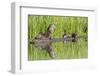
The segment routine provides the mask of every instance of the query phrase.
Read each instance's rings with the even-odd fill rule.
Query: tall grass
[[[56,28],[53,34],[52,35],[53,38],[62,38],[62,36],[64,32],[64,30],[66,30],[66,34],[70,36],[71,36],[72,33],[77,33],[79,37],[80,36],[87,36],[88,32],[88,18],[86,17],[66,16],[43,16],[29,15],[28,18],[28,41],[30,41],[35,37],[37,36],[39,32],[45,32],[47,28],[49,25],[50,24],[55,24]],[[79,39],[78,42],[73,43],[71,42],[67,42],[66,44],[62,42],[53,43],[52,46],[56,54],[56,59],[71,59],[86,58],[88,57],[88,42],[83,39]],[[51,59],[46,51],[42,49],[36,48],[34,45],[28,44],[28,60],[44,60]]]

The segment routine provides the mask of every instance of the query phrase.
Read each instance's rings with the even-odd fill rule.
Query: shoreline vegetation
[[[56,27],[53,34],[52,35],[53,38],[62,38],[62,36],[64,32],[64,30],[66,30],[66,34],[71,37],[72,33],[76,33],[79,36],[88,36],[88,17],[72,16],[43,16],[33,15],[29,15],[28,18],[28,42],[30,41],[37,36],[39,32],[45,32],[49,24],[55,24]],[[80,39],[76,42],[72,42],[70,41],[66,43],[60,42],[52,43],[53,50],[54,50],[56,54],[56,58],[54,59],[79,59],[88,58],[88,39],[86,42],[84,39]],[[28,44],[28,59],[29,61],[38,60],[51,60],[51,59],[48,54],[45,50],[41,49],[38,48],[33,45]]]

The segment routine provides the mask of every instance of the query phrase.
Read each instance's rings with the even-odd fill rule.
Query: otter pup
[[[66,39],[67,37],[66,30],[64,30],[63,38]],[[66,43],[68,41],[65,40],[62,42]]]
[[[77,40],[77,34],[76,33],[72,33],[72,42],[76,42]]]

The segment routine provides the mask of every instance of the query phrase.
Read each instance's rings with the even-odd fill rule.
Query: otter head
[[[56,27],[55,28],[55,24],[50,24],[47,30],[51,33],[53,33]]]

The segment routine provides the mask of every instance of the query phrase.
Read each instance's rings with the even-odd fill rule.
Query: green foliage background
[[[71,16],[43,16],[29,15],[28,18],[28,41],[30,41],[35,37],[37,36],[39,32],[45,32],[47,28],[49,25],[50,24],[55,24],[56,28],[53,34],[52,35],[53,38],[62,38],[62,36],[64,32],[64,30],[66,30],[66,34],[70,36],[71,36],[72,33],[77,33],[79,37],[80,36],[87,36],[88,34],[88,17]],[[88,42],[83,39],[79,39],[78,42],[73,43],[71,42],[67,42],[65,45],[63,42],[53,43],[52,45],[54,50],[56,54],[56,59],[71,59],[86,58],[88,57]],[[28,60],[46,60],[51,59],[46,51],[38,48],[34,47],[34,45],[28,44]]]

